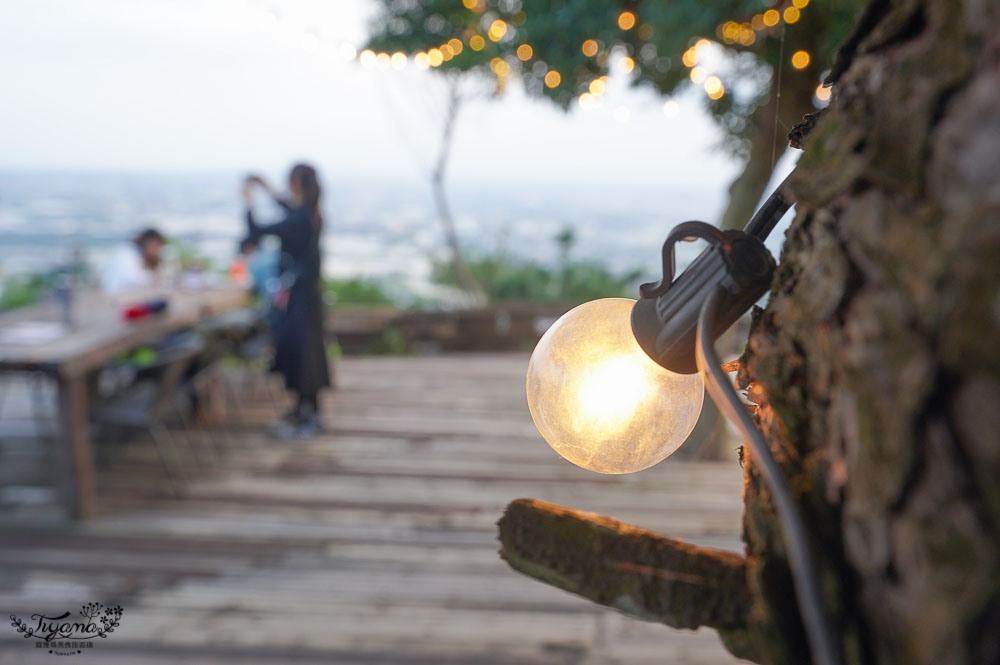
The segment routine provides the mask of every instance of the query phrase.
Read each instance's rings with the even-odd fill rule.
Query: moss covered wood
[[[752,642],[746,633],[751,604],[744,558],[729,552],[699,547],[605,517],[531,499],[519,499],[510,503],[499,523],[502,556],[513,568],[542,581],[644,620],[659,622],[677,628],[713,627],[719,630],[730,649],[745,657],[753,657]]]

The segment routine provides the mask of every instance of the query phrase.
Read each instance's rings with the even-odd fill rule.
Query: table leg
[[[85,376],[59,376],[59,392],[62,438],[66,456],[66,462],[62,488],[71,516],[78,519],[87,519],[95,515],[94,470],[92,452],[88,429],[88,390]]]

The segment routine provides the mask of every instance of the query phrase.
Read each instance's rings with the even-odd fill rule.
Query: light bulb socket
[[[641,297],[632,308],[631,319],[633,332],[641,348],[656,362],[668,370],[682,374],[696,374],[695,348],[698,317],[703,304],[716,286],[722,286],[724,290],[710,333],[713,340],[723,333],[769,289],[776,263],[760,238],[739,230],[722,231],[704,222],[685,222],[674,228],[663,247],[664,278],[658,283],[643,284],[640,288]],[[674,246],[678,241],[706,240],[710,245],[674,280]]]
[[[762,243],[795,201],[789,185],[791,174],[782,181],[754,214],[743,230],[722,230],[700,221],[684,222],[673,229],[665,241],[662,251],[663,278],[659,282],[640,285],[640,298],[631,311],[632,330],[641,348],[658,364],[676,373],[696,374],[695,350],[699,313],[704,303],[717,286],[722,286],[724,291],[712,322],[711,339],[715,340],[754,304],[769,289],[776,262]],[[710,244],[676,280],[674,246],[677,242],[704,239]]]

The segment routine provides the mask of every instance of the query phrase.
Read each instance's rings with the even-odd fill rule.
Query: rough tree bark
[[[730,650],[744,657],[755,657],[755,641],[748,633],[748,617],[752,602],[747,582],[745,558],[732,553],[695,546],[602,516],[530,499],[517,499],[509,505],[499,523],[502,556],[512,568],[550,584],[644,620],[658,622],[677,628],[711,627],[717,629]]]
[[[756,311],[739,380],[756,404],[756,419],[791,483],[812,533],[824,597],[849,665],[1000,663],[1000,367],[1000,73],[1000,4],[992,0],[873,0],[833,69],[834,99],[808,137],[792,185],[798,203],[766,309]],[[745,464],[744,562],[752,606],[746,618],[755,659],[773,665],[809,663],[777,519],[752,454]],[[621,544],[613,539],[580,555],[602,558]]]
[[[995,342],[1000,334],[1000,46],[1000,4],[983,0],[874,0],[840,58],[834,100],[807,139],[792,187],[798,199],[797,216],[789,232],[767,309],[754,319],[743,378],[759,405],[758,419],[798,492],[821,559],[828,608],[840,625],[847,663],[997,663],[1000,659],[1000,352]],[[756,626],[765,663],[806,663],[782,547],[768,495],[750,457],[747,466],[745,531]]]

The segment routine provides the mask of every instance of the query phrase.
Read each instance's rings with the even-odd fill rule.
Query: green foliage
[[[184,239],[176,237],[167,238],[165,249],[166,257],[176,261],[182,271],[211,271],[215,268],[210,258],[199,252],[194,244]]]
[[[782,90],[794,91],[810,90],[819,83],[821,73],[830,67],[836,46],[847,32],[863,0],[814,1],[722,0],[536,0],[467,0],[379,0],[381,12],[366,48],[379,52],[403,52],[413,55],[436,48],[446,52],[449,40],[461,40],[461,51],[439,65],[441,73],[473,72],[496,77],[499,90],[510,73],[519,73],[529,94],[543,96],[566,108],[595,81],[608,74],[612,64],[626,55],[632,60],[634,83],[649,85],[664,95],[676,94],[691,85],[691,53],[685,63],[685,53],[703,38],[713,41],[724,53],[721,63],[710,73],[719,76],[726,92],[716,101],[704,95],[706,105],[727,135],[727,146],[738,155],[746,152],[745,138],[753,133],[750,119],[765,100],[779,59],[783,61]],[[811,63],[801,70],[790,66],[791,55],[802,49],[811,55]],[[764,11],[776,10],[782,18],[773,26],[764,24]],[[500,20],[505,28],[498,42],[490,38],[490,27]],[[560,73],[558,86],[545,85],[545,77],[551,71]],[[581,48],[586,40],[596,41],[596,52],[588,54]],[[636,19],[632,22],[619,24],[619,19],[626,10]],[[480,51],[471,47],[473,41],[485,44]],[[792,10],[785,20],[784,10]]]
[[[571,229],[564,229],[555,239],[560,255],[559,265],[554,269],[532,262],[510,257],[501,251],[472,257],[467,266],[482,287],[490,302],[545,301],[580,303],[600,298],[633,296],[634,283],[640,276],[639,270],[617,276],[600,264],[590,261],[571,261],[569,255],[574,239]],[[451,262],[433,261],[431,278],[435,283],[460,288],[460,283]]]
[[[0,311],[20,307],[28,306],[37,303],[45,293],[51,290],[52,276],[47,274],[37,274],[24,276],[13,277],[5,281],[0,290]]]
[[[405,334],[399,326],[390,325],[384,328],[379,338],[371,342],[365,351],[372,354],[401,355],[409,354],[410,350]]]
[[[564,301],[581,303],[600,298],[613,297],[636,297],[635,282],[641,277],[641,271],[636,270],[617,276],[611,273],[604,267],[598,264],[589,262],[570,263],[559,277],[559,298]]]
[[[324,291],[336,305],[394,305],[394,301],[386,292],[382,285],[374,280],[362,278],[349,278],[347,279],[325,279],[323,283]]]

